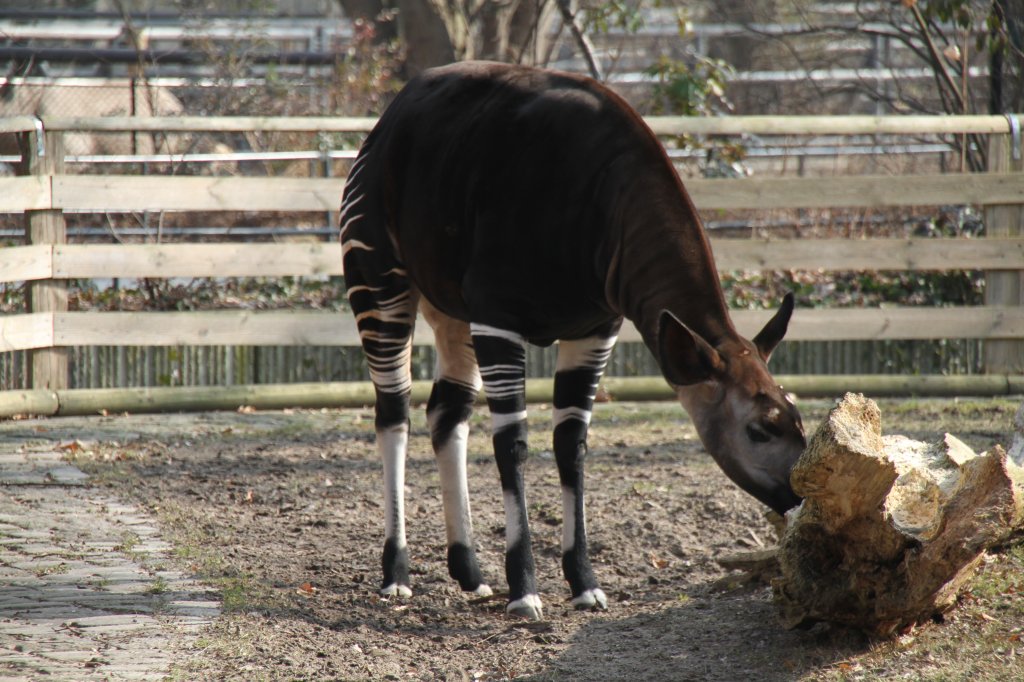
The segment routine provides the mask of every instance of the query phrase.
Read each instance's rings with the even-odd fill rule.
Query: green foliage
[[[645,70],[646,74],[654,79],[652,108],[654,114],[670,114],[688,116],[703,116],[732,111],[732,107],[725,96],[725,84],[732,71],[731,67],[722,60],[700,56],[684,61],[663,56]]]
[[[608,33],[613,27],[632,33],[638,32],[644,25],[644,20],[641,10],[641,3],[624,2],[620,0],[612,0],[587,8],[584,13],[583,29],[587,33]],[[653,5],[659,6],[660,2]]]
[[[970,28],[973,23],[973,13],[978,3],[967,0],[932,0],[918,4],[923,16],[929,19],[937,19],[943,22],[955,23],[962,28]]]
[[[870,271],[835,273],[825,277],[813,272],[793,271],[749,272],[739,271],[722,274],[722,285],[730,307],[742,309],[759,309],[776,307],[786,291],[793,291],[799,305],[805,307],[875,307],[885,304],[895,304],[909,306],[926,306],[979,305],[983,303],[984,277],[980,271],[922,272],[878,272]]]
[[[1019,34],[1014,41],[1010,36],[1011,30],[995,2],[972,0],[930,0],[918,2],[903,1],[908,7],[916,5],[925,19],[930,22],[952,24],[964,31],[969,31],[975,34],[975,49],[979,51],[986,50],[991,53],[999,52],[1008,54],[1015,49],[1021,50]]]
[[[682,60],[662,55],[644,71],[653,81],[649,110],[655,115],[711,116],[732,113],[733,107],[725,94],[726,82],[733,72],[732,67],[724,60],[693,54]],[[704,176],[729,177],[747,174],[741,163],[747,150],[739,140],[720,138],[707,138],[691,135],[681,135],[667,142],[679,149],[706,151],[707,157],[701,168]],[[680,33],[685,33],[687,22],[680,16]]]

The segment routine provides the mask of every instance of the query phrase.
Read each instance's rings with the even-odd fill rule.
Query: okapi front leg
[[[517,334],[484,325],[471,324],[471,333],[492,419],[494,451],[502,488],[506,522],[506,552],[505,565],[510,594],[507,611],[534,620],[542,618],[542,604],[536,589],[535,569],[524,489],[523,469],[527,456],[527,420],[525,386],[525,341]]]
[[[607,608],[607,599],[594,577],[588,555],[584,503],[584,463],[587,450],[587,435],[598,384],[616,339],[615,332],[610,330],[609,335],[560,343],[554,388],[553,445],[562,488],[563,510],[562,559],[563,573],[570,587],[573,605],[578,609]]]

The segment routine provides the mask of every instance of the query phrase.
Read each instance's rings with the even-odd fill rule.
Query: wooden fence
[[[72,175],[64,172],[62,136],[65,131],[204,131],[366,132],[373,119],[329,118],[122,118],[104,119],[42,118],[42,138],[36,118],[0,119],[0,132],[21,132],[25,175],[0,178],[0,213],[25,213],[26,245],[0,249],[0,282],[28,282],[28,311],[0,318],[0,351],[31,350],[30,382],[33,388],[63,389],[68,381],[67,348],[76,346],[257,345],[359,345],[354,322],[349,316],[315,311],[115,312],[68,312],[65,283],[68,278],[280,276],[340,275],[340,247],[335,243],[82,245],[66,244],[64,212],[193,211],[243,211],[328,212],[337,210],[345,180],[332,178],[200,177],[117,175]],[[931,238],[918,239],[712,240],[720,270],[986,270],[986,304],[974,307],[908,307],[800,309],[791,323],[789,340],[983,339],[988,373],[1024,374],[1024,235],[1024,176],[1020,140],[1007,116],[861,117],[820,117],[648,118],[657,134],[771,135],[964,134],[988,136],[990,172],[980,174],[878,175],[802,178],[690,179],[686,185],[699,209],[824,208],[976,204],[985,207],[985,239]],[[735,310],[732,315],[741,332],[750,335],[768,319],[772,311]],[[428,325],[419,325],[416,344],[432,344]],[[625,342],[639,337],[628,325],[621,337]]]

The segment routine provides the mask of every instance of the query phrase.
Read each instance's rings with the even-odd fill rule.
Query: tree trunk
[[[427,68],[450,63],[456,58],[452,40],[436,5],[430,0],[339,0],[342,9],[349,18],[373,23],[376,35],[374,41],[380,43],[397,38],[401,39],[405,52],[403,77],[408,79]],[[397,10],[397,21],[393,15],[388,10]]]
[[[549,49],[548,26],[553,16],[553,3],[548,0],[510,0],[506,2],[483,0],[476,9],[467,15],[460,7],[437,0],[338,0],[347,17],[373,22],[376,33],[375,41],[380,43],[398,37],[405,51],[403,77],[407,79],[428,68],[464,59],[483,59],[530,64],[539,64],[546,58]],[[397,19],[387,10],[397,10]]]
[[[932,445],[897,436],[882,437],[878,405],[862,396],[848,393],[821,424],[792,473],[793,488],[805,500],[792,517],[779,548],[780,577],[773,584],[784,625],[794,627],[818,621],[836,622],[884,636],[943,612],[953,606],[957,593],[976,568],[985,549],[1003,540],[1024,522],[1024,472],[1012,463],[1000,446],[979,456],[950,434]]]
[[[403,40],[405,50],[404,71],[403,77],[410,78],[429,68],[450,63],[456,60],[456,53],[452,38],[434,3],[429,0],[395,0],[395,6],[398,11],[398,19],[399,33]]]
[[[554,16],[554,3],[549,0],[519,0],[507,25],[509,60],[518,63],[532,65],[541,65],[545,64],[552,49],[549,26]]]

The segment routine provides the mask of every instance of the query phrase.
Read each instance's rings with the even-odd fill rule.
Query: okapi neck
[[[632,227],[625,227],[618,267],[619,299],[623,314],[634,323],[649,348],[656,352],[658,326],[661,314],[666,309],[713,346],[738,336],[729,316],[710,247],[695,211],[689,217],[681,210],[676,218],[668,223],[661,219],[641,227],[634,222]]]

